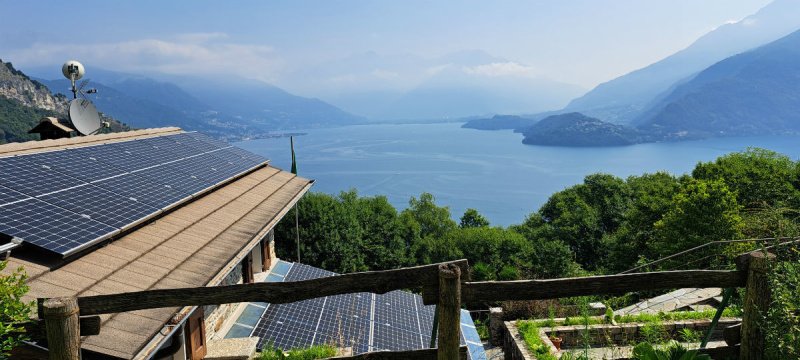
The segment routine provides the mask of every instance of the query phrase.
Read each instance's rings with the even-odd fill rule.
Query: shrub
[[[21,266],[9,275],[0,275],[0,358],[4,358],[17,346],[23,341],[27,339],[27,335],[21,325],[30,320],[30,315],[32,307],[32,303],[26,303],[22,300],[22,296],[28,291],[28,286],[24,283],[27,277]],[[0,263],[0,272],[7,266],[6,260]]]
[[[260,360],[311,360],[329,358],[337,355],[337,350],[335,347],[328,345],[316,345],[311,347],[302,349],[292,349],[285,353],[281,350],[273,347],[265,348],[261,353]]]

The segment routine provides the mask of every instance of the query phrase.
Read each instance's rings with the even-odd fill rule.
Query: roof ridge
[[[154,128],[111,133],[67,138],[11,143],[0,145],[0,156],[20,155],[51,150],[61,150],[70,147],[80,147],[101,144],[111,142],[125,141],[159,136],[183,132],[183,130],[177,127],[163,127],[161,128]]]

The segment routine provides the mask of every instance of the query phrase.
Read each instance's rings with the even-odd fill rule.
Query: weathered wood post
[[[741,329],[741,335],[740,360],[759,360],[764,358],[765,346],[765,337],[760,325],[763,315],[767,310],[771,301],[771,292],[769,287],[768,274],[769,261],[774,260],[776,255],[760,251],[755,251],[740,256],[737,260],[737,265],[739,269],[747,272],[746,292],[744,302],[744,311]]]
[[[80,360],[80,349],[79,310],[76,298],[53,298],[45,301],[43,305],[43,317],[45,321],[49,355],[49,359],[54,360]]]
[[[454,264],[443,264],[439,266],[439,301],[437,307],[439,314],[438,349],[437,354],[438,360],[454,360],[459,359],[460,334],[461,286],[460,284],[461,272],[460,268]]]

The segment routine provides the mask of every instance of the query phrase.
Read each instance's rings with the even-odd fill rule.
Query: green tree
[[[655,234],[654,251],[661,257],[715,240],[733,239],[740,238],[743,222],[740,213],[740,207],[736,200],[736,196],[722,180],[689,180],[673,198],[673,205],[663,217],[655,225]]]
[[[654,224],[663,217],[672,206],[672,199],[680,188],[680,181],[670,174],[662,172],[651,174],[645,174],[641,176],[631,176],[626,181],[630,190],[631,202],[623,216],[623,220],[617,231],[604,237],[604,241],[610,250],[610,254],[604,264],[609,270],[620,271],[631,268],[641,259],[655,260],[655,254],[651,248],[652,241],[654,234]]]
[[[769,150],[757,148],[750,148],[743,152],[732,153],[718,158],[713,162],[699,163],[692,172],[693,177],[700,180],[720,180],[725,182],[729,189],[737,194],[737,201],[746,208],[760,208],[766,206],[792,205],[796,208],[800,203],[800,195],[798,184],[798,164],[794,163],[789,157]]]
[[[462,228],[475,227],[486,227],[490,225],[489,221],[483,216],[475,209],[469,207],[465,212],[460,219],[460,224],[458,225]]]
[[[307,193],[298,204],[299,212],[300,245],[301,261],[307,264],[321,267],[328,270],[339,272],[350,272],[367,270],[362,236],[363,231],[359,222],[359,215],[352,206],[347,206],[342,199],[321,193]],[[276,246],[280,257],[287,259],[296,259],[295,228],[293,216],[286,216],[276,228]]]
[[[25,282],[27,277],[23,269],[19,268],[9,274],[2,271],[8,266],[7,261],[0,261],[0,358],[4,358],[9,355],[12,350],[28,338],[20,324],[30,321],[30,315],[32,307],[32,303],[27,303],[22,300],[23,295],[29,290]]]
[[[434,196],[429,193],[422,193],[419,198],[412,197],[409,201],[409,207],[402,212],[410,214],[419,225],[419,237],[423,238],[428,236],[441,237],[446,233],[456,227],[456,223],[451,218],[449,207],[441,207],[436,205]]]
[[[538,231],[542,237],[552,240],[560,240],[569,246],[574,253],[577,262],[588,269],[595,269],[599,265],[599,261],[605,253],[605,249],[601,241],[603,235],[599,211],[588,203],[582,195],[585,185],[577,185],[552,195],[535,216],[529,217],[528,228],[540,223]]]

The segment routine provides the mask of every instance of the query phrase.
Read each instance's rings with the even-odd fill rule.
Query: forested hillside
[[[20,71],[15,69],[11,63],[0,62],[0,143],[39,140],[39,135],[26,133],[38,123],[45,116],[66,117],[68,99],[62,95],[52,95],[47,87],[43,84],[30,78]],[[102,131],[122,131],[129,130],[128,126],[109,117],[102,116],[104,121],[108,121],[111,125],[109,129],[105,129]]]
[[[505,228],[492,226],[475,210],[468,210],[457,223],[448,208],[436,204],[433,196],[425,193],[418,198],[412,198],[407,209],[398,212],[383,196],[361,197],[353,190],[336,196],[319,193],[308,194],[299,203],[301,262],[340,272],[384,269],[464,258],[471,262],[474,279],[552,278],[589,273],[614,273],[714,240],[800,235],[797,210],[800,205],[800,164],[783,155],[763,149],[752,149],[727,155],[712,162],[698,164],[691,174],[677,177],[666,173],[645,174],[624,179],[606,174],[591,174],[582,183],[553,194],[541,208],[530,214],[523,223]],[[287,216],[277,229],[279,256],[286,259],[296,259],[294,216]],[[692,260],[694,269],[718,265],[719,256],[695,259],[681,258],[678,263],[663,263],[662,268],[684,265]],[[743,252],[749,245],[723,247],[714,251],[721,256]]]

